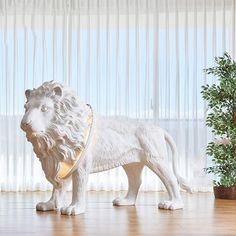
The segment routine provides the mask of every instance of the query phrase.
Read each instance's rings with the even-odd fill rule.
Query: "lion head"
[[[59,83],[52,81],[50,82],[46,82],[36,89],[30,90],[26,90],[25,94],[27,100],[25,104],[25,113],[21,122],[21,127],[26,133],[27,140],[33,144],[34,151],[41,162],[44,171],[48,180],[55,185],[59,183],[57,176],[60,166],[60,162],[64,161],[70,163],[75,160],[77,151],[84,147],[84,131],[88,126],[87,121],[89,113],[89,109],[85,103],[81,102],[78,98],[69,88],[65,87]]]

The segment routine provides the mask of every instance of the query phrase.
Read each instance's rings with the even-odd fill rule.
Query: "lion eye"
[[[43,112],[46,112],[48,109],[49,108],[43,105],[41,108],[42,113]]]

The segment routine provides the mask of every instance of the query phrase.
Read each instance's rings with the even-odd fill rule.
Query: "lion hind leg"
[[[135,205],[137,197],[138,192],[142,181],[141,180],[141,176],[144,165],[141,163],[131,163],[133,164],[128,164],[123,166],[124,169],[128,178],[128,191],[125,197],[123,198],[117,198],[114,200],[113,201],[113,205],[116,206],[120,206]]]
[[[161,159],[155,158],[150,158],[147,162],[147,166],[159,177],[165,186],[169,195],[169,199],[159,203],[158,206],[161,209],[174,210],[183,208],[183,205],[178,185],[177,180],[174,175],[173,171],[169,168],[168,163]]]

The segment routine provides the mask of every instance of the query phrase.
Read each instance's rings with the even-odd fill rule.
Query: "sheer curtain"
[[[215,79],[204,76],[203,69],[212,65],[214,56],[222,55],[225,50],[235,57],[235,0],[77,0],[0,0],[0,160],[1,175],[0,180],[0,191],[45,190],[52,188],[45,179],[39,163],[19,126],[23,111],[25,89],[39,86],[43,81],[54,80],[70,85],[83,100],[90,104],[99,112],[108,116],[124,116],[154,122],[169,131],[176,140],[179,151],[179,172],[188,179],[198,191],[210,190],[211,182],[202,169],[209,164],[205,155],[206,142],[211,137],[204,123],[206,104],[201,100],[200,88],[205,82],[212,83]],[[127,179],[122,169],[118,168],[110,171],[91,175],[89,181],[89,190],[120,190],[127,189]],[[151,171],[144,169],[142,190],[162,190],[163,186]]]

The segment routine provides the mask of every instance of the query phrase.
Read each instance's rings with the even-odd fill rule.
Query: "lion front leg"
[[[82,166],[80,169],[80,167],[74,171],[72,175],[72,200],[71,204],[67,207],[63,207],[61,210],[61,214],[66,215],[77,215],[85,212],[86,200],[86,193],[88,177],[89,172],[84,168]]]
[[[63,200],[64,195],[70,182],[69,180],[67,181],[65,181],[62,185],[60,189],[53,187],[52,195],[50,199],[48,201],[44,202],[39,202],[36,206],[36,210],[39,211],[51,211],[60,209],[62,200]]]

